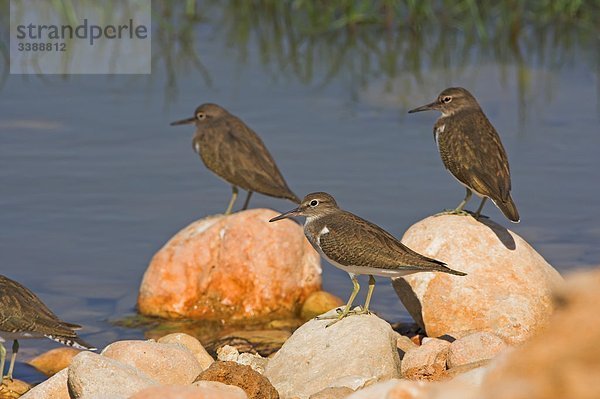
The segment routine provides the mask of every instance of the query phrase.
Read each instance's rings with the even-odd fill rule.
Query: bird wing
[[[0,330],[11,332],[34,332],[43,335],[50,334],[71,337],[77,337],[72,328],[78,328],[78,325],[63,322],[31,291],[26,287],[17,282],[0,275]]]
[[[346,266],[353,266],[374,267],[391,270],[396,269],[435,270],[443,267],[444,263],[421,255],[411,250],[389,233],[378,226],[346,211],[341,211],[343,216],[333,215],[331,217],[325,216],[322,221],[330,232],[320,235],[319,243],[322,251],[328,258]]]
[[[509,165],[507,155],[497,132],[482,111],[469,111],[464,115],[456,115],[452,120],[451,125],[445,127],[447,137],[445,145],[440,145],[440,152],[447,151],[446,158],[442,152],[442,158],[449,171],[460,181],[477,192],[493,199],[506,201],[510,195],[511,185]]]
[[[210,136],[214,141],[213,145],[222,171],[222,177],[234,184],[246,190],[259,192],[277,197],[288,198],[299,202],[298,198],[289,188],[270,153],[258,135],[243,122],[235,117],[225,119],[208,129],[215,129]]]

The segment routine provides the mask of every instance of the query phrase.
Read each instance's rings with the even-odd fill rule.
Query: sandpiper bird
[[[193,148],[200,156],[206,167],[232,185],[232,197],[225,213],[230,214],[238,194],[238,187],[248,192],[244,205],[242,209],[246,209],[253,191],[274,197],[288,199],[298,204],[301,200],[289,189],[274,160],[258,135],[241,120],[217,104],[206,103],[196,108],[193,117],[171,123],[171,125],[178,125],[195,123],[196,131],[193,140]]]
[[[489,197],[509,220],[516,223],[520,220],[519,214],[511,196],[511,183],[509,165],[506,153],[498,134],[482,110],[474,96],[464,88],[447,88],[439,95],[435,101],[409,111],[411,113],[429,110],[438,110],[443,114],[436,122],[434,126],[434,138],[437,144],[443,162],[446,168],[466,189],[466,195],[464,199],[452,213],[464,214],[463,209],[473,192],[483,199],[474,217],[478,218],[487,199]]]
[[[369,305],[375,284],[374,276],[395,278],[418,272],[442,272],[462,276],[467,274],[448,268],[443,262],[419,254],[407,247],[389,233],[378,226],[339,208],[334,198],[329,193],[317,192],[306,195],[299,207],[284,213],[270,220],[271,222],[294,216],[305,216],[304,233],[311,244],[329,263],[349,273],[354,287],[352,293],[343,312],[339,313],[334,322],[348,315],[353,302],[360,288],[356,275],[369,275],[369,287],[363,309],[354,313],[369,313]]]
[[[96,350],[92,346],[80,339],[74,330],[82,327],[80,326],[62,321],[31,291],[19,283],[4,276],[0,275],[0,377],[5,377],[3,375],[6,356],[6,350],[3,344],[7,340],[13,340],[12,353],[9,369],[6,376],[11,379],[19,346],[18,340],[29,338],[47,338],[65,345],[81,349]]]

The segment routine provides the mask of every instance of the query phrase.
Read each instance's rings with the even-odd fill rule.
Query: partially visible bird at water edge
[[[197,107],[192,117],[171,123],[171,125],[195,124],[196,130],[193,139],[193,148],[197,152],[207,168],[232,185],[232,197],[224,214],[230,214],[238,195],[238,188],[248,191],[242,210],[247,209],[252,193],[256,192],[273,197],[287,199],[299,204],[300,199],[291,191],[278,168],[273,158],[258,135],[240,119],[217,104],[207,103]]]
[[[516,223],[521,220],[516,206],[511,196],[511,178],[508,157],[497,132],[484,113],[474,96],[464,88],[452,87],[441,92],[435,101],[409,111],[409,113],[431,110],[436,110],[442,113],[441,117],[435,123],[433,133],[443,162],[446,168],[466,189],[466,195],[463,201],[450,213],[457,214],[465,214],[464,207],[474,193],[483,199],[474,215],[478,219],[488,197],[509,220]]]
[[[441,272],[461,276],[466,274],[447,267],[445,263],[422,255],[410,249],[389,233],[380,227],[349,212],[341,209],[331,195],[324,192],[315,192],[307,195],[298,207],[269,220],[272,222],[296,216],[304,216],[306,220],[304,226],[304,233],[311,244],[329,263],[347,272],[353,282],[353,290],[344,310],[339,312],[330,325],[350,314],[360,314],[369,313],[369,306],[375,284],[375,276],[395,278],[418,272]],[[351,310],[352,304],[360,288],[356,275],[369,275],[369,286],[364,307],[360,310]]]
[[[79,325],[65,322],[61,320],[31,291],[19,283],[0,274],[0,374],[4,377],[12,378],[16,357],[18,352],[20,339],[46,338],[68,346],[80,349],[95,350],[97,349],[79,338],[75,330],[80,329]],[[9,340],[13,340],[11,360],[8,373],[4,376],[4,369],[6,357],[6,350],[3,343]]]

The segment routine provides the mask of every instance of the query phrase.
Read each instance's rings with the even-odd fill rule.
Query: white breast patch
[[[439,139],[439,134],[444,132],[445,130],[445,124],[443,124],[436,128],[435,133],[435,141],[438,146],[438,151],[439,149],[439,144],[438,137]]]
[[[330,232],[326,225],[321,230],[318,234],[317,236],[317,240],[320,246],[320,239],[322,235],[327,234]]]
[[[443,124],[436,128],[435,137],[436,135],[436,142],[439,134],[444,132],[445,130],[445,124]]]

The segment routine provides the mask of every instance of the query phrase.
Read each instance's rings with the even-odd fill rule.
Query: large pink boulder
[[[600,267],[592,270],[579,272],[567,277],[566,286],[556,292],[555,299],[558,308],[546,330],[504,357],[498,359],[498,364],[485,379],[482,389],[486,399],[547,399],[562,398],[595,399],[600,398],[600,322],[597,306],[600,302]]]
[[[138,300],[138,309],[143,314],[171,318],[220,319],[278,318],[296,315],[300,307],[309,294],[321,288],[321,270],[319,256],[304,237],[302,227],[290,220],[270,224],[268,220],[277,215],[274,211],[266,209],[252,209],[227,216],[221,215],[207,217],[191,224],[179,232],[164,245],[153,258],[142,280]]]
[[[457,338],[479,330],[496,334],[509,344],[520,343],[545,327],[553,311],[551,292],[564,281],[555,269],[550,265],[526,242],[518,235],[491,221],[484,219],[478,221],[469,216],[444,215],[429,217],[413,225],[405,234],[402,240],[408,247],[420,253],[445,262],[452,268],[468,273],[464,277],[438,273],[416,273],[394,281],[394,287],[406,308],[413,317],[426,331],[429,336],[436,337],[448,334]]]

